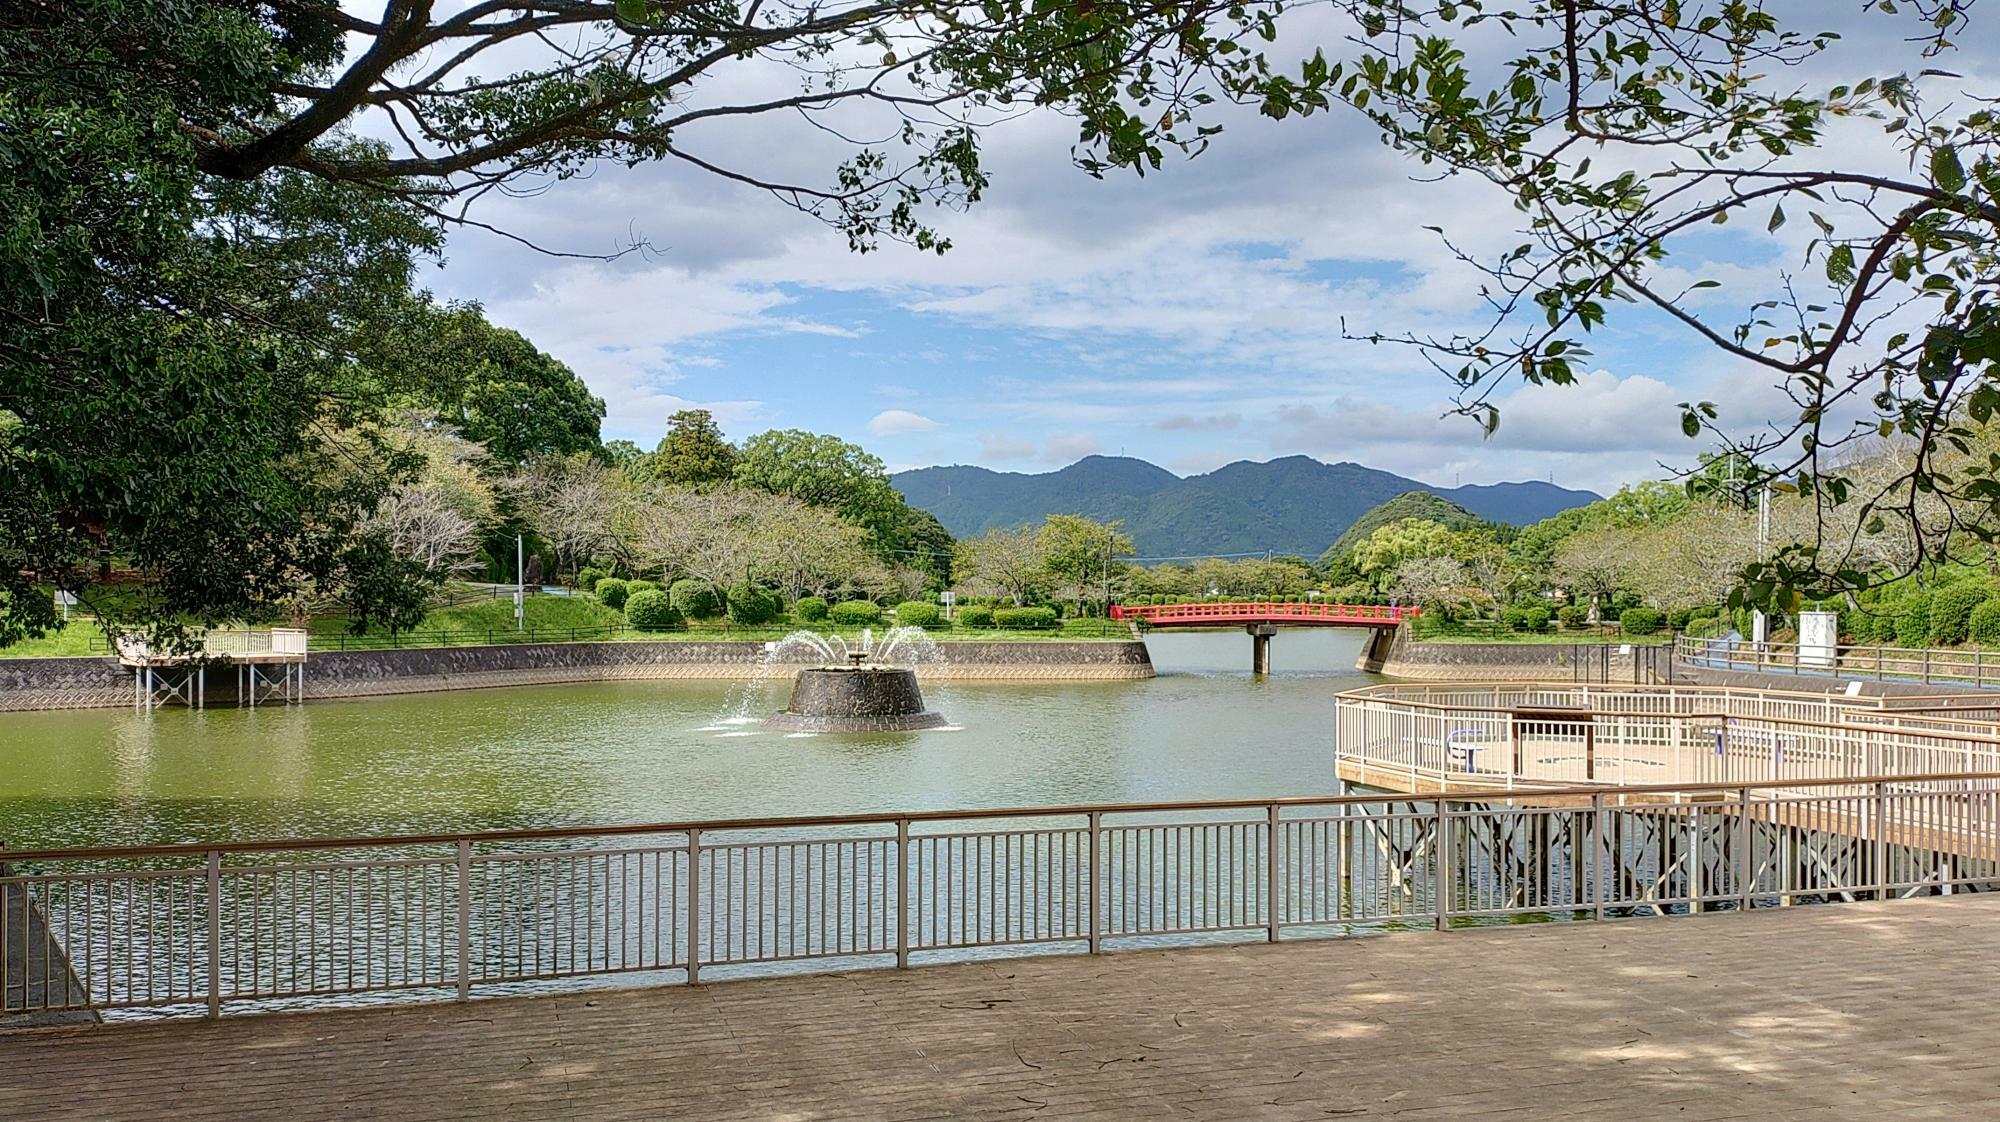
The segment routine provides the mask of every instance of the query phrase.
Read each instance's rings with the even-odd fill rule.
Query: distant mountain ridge
[[[1261,551],[1316,558],[1369,509],[1414,490],[1437,495],[1486,520],[1522,526],[1601,498],[1594,493],[1536,481],[1441,488],[1351,462],[1329,464],[1301,455],[1261,462],[1238,461],[1206,474],[1182,477],[1136,457],[1090,456],[1057,471],[1035,474],[1000,472],[977,466],[930,467],[897,473],[890,480],[911,504],[931,512],[956,536],[973,536],[991,529],[1037,523],[1051,513],[1079,514],[1102,520],[1122,519],[1140,557],[1222,554]]]

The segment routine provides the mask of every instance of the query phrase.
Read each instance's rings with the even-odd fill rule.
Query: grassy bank
[[[1515,631],[1500,623],[1485,621],[1471,622],[1447,621],[1424,615],[1414,622],[1412,638],[1424,642],[1457,643],[1557,644],[1613,644],[1658,645],[1671,641],[1671,636],[1665,633],[1636,636],[1623,634],[1616,627],[1576,629],[1563,628],[1552,624],[1549,630],[1538,632]]]

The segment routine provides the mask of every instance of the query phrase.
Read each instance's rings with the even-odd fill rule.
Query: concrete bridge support
[[[1277,632],[1277,626],[1269,624],[1248,624],[1245,631],[1251,636],[1253,645],[1252,654],[1252,673],[1261,676],[1271,674],[1270,650],[1271,640]]]

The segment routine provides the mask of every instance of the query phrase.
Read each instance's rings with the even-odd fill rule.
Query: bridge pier
[[[1245,631],[1252,637],[1252,673],[1259,676],[1269,675],[1271,671],[1270,652],[1271,639],[1277,632],[1277,626],[1269,624],[1248,624]]]

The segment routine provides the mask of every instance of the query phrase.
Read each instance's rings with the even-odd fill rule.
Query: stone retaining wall
[[[675,679],[722,680],[751,678],[761,671],[766,644],[755,641],[666,641],[500,645],[313,653],[307,664],[304,692],[308,700],[565,682]],[[954,642],[943,644],[946,662],[921,671],[931,679],[1014,681],[1131,680],[1154,676],[1143,642],[1043,642]],[[132,676],[109,657],[0,660],[0,711],[124,706],[133,703]],[[229,667],[209,673],[209,704],[232,705],[235,675]]]
[[[1585,660],[1582,676],[1591,680],[1632,681],[1635,670],[1632,653],[1621,653],[1620,645],[1507,643],[1430,643],[1409,641],[1401,631],[1378,661],[1363,667],[1392,677],[1422,681],[1469,681],[1492,682],[1527,681],[1566,681],[1579,679],[1578,660]]]

